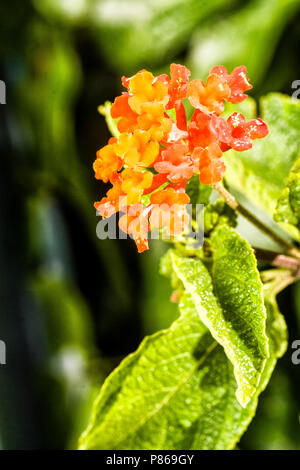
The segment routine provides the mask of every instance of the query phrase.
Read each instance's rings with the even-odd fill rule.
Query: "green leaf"
[[[300,235],[300,157],[299,155],[293,166],[288,177],[287,185],[285,187],[277,203],[274,215],[274,221],[286,223],[293,226],[297,230],[298,236],[298,240]]]
[[[262,98],[260,105],[262,118],[268,124],[269,134],[266,138],[255,141],[252,149],[244,152],[236,152],[232,150],[224,154],[227,168],[226,173],[226,178],[229,184],[245,196],[252,202],[266,211],[272,216],[276,206],[276,202],[279,198],[287,182],[289,173],[300,151],[299,129],[300,125],[300,103],[287,96],[275,92]]]
[[[287,348],[287,329],[285,321],[283,316],[280,312],[276,300],[275,295],[267,294],[265,297],[265,305],[267,313],[267,328],[268,336],[270,340],[270,357],[277,358],[282,356],[285,352]]]
[[[240,403],[245,406],[255,392],[257,386],[268,355],[268,341],[265,333],[266,313],[263,301],[262,285],[256,265],[256,259],[249,244],[232,229],[222,225],[214,233],[211,240],[213,251],[213,264],[210,273],[203,263],[198,259],[183,257],[172,251],[173,267],[176,274],[183,284],[185,289],[192,297],[196,308],[202,321],[209,329],[212,335],[224,348],[225,352],[233,365],[238,387],[236,394]]]
[[[284,445],[294,449],[296,444],[292,443],[295,433],[289,439],[287,429],[284,429],[284,435],[281,428],[283,419],[285,419],[285,424],[291,420],[291,409],[295,412],[294,406],[291,402],[292,396],[288,394],[286,388],[288,384],[276,381],[273,385],[273,393],[269,394],[269,389],[263,397],[263,409],[264,413],[256,416],[254,422],[243,441],[247,442],[250,434],[251,449],[277,449],[282,448],[279,443],[283,441]],[[264,390],[269,382],[277,360],[285,353],[287,346],[287,327],[283,316],[279,311],[275,296],[268,291],[268,285],[264,286],[265,304],[267,312],[267,333],[270,340],[270,356],[265,366],[259,386],[260,391]],[[284,400],[288,397],[291,403],[287,404]],[[288,418],[285,413],[290,413]],[[260,405],[260,411],[262,411],[261,404]]]
[[[231,364],[224,353],[223,349],[212,337],[200,319],[191,297],[188,293],[183,297],[180,305],[181,315],[168,330],[159,332],[145,339],[136,352],[127,357],[105,382],[95,403],[90,424],[80,440],[80,449],[123,449],[128,450],[143,449],[175,450],[202,449],[233,449],[254,415],[258,396],[263,390],[271,375],[277,359],[282,352],[282,347],[278,343],[279,339],[272,345],[273,335],[270,333],[271,343],[270,348],[271,356],[266,362],[263,375],[254,395],[246,407],[242,408],[235,398],[236,383]],[[272,329],[274,321],[277,325],[276,333],[281,323],[277,323],[278,310],[269,308],[268,328]],[[281,333],[276,338],[281,338]]]

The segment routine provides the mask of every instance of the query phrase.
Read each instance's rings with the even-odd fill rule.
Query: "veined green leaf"
[[[254,415],[259,394],[265,387],[271,375],[277,359],[282,353],[283,349],[280,343],[283,333],[276,334],[276,343],[272,343],[275,336],[270,333],[271,343],[270,347],[271,355],[266,362],[262,378],[252,398],[244,409],[235,398],[236,383],[231,362],[227,358],[222,347],[214,340],[200,319],[191,296],[185,294],[180,305],[181,315],[168,330],[161,331],[145,339],[136,352],[127,357],[106,381],[94,406],[91,423],[80,439],[80,449],[123,449],[127,450],[144,449],[176,450],[185,449],[233,449]],[[285,326],[278,319],[279,311],[270,304],[268,326],[271,331],[276,323],[276,333]]]
[[[211,241],[214,254],[211,274],[200,259],[184,257],[172,251],[173,268],[185,289],[192,297],[196,308],[202,321],[209,329],[212,335],[224,348],[226,354],[233,364],[235,376],[238,384],[237,397],[242,406],[246,405],[256,390],[268,353],[268,341],[265,333],[266,315],[263,299],[262,285],[256,265],[256,259],[251,248],[246,240],[242,239],[233,229],[222,225],[214,232]]]
[[[261,110],[261,116],[269,126],[269,134],[266,138],[253,142],[253,148],[245,152],[236,152],[231,150],[224,155],[227,167],[226,178],[230,185],[242,193],[252,202],[266,211],[272,216],[276,206],[276,202],[280,197],[287,182],[289,173],[300,151],[300,102],[289,97],[275,92],[264,97],[260,102]]]
[[[286,223],[295,227],[298,233],[298,240],[300,235],[300,156],[298,156],[289,174],[287,184],[284,189],[277,203],[274,215],[274,220],[278,222],[282,222]]]
[[[267,328],[268,336],[270,340],[270,357],[274,359],[282,356],[285,352],[287,348],[287,329],[285,321],[283,315],[280,313],[275,296],[271,294],[272,295],[265,295],[265,305],[267,312]]]

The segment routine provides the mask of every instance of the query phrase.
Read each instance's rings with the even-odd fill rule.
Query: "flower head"
[[[122,76],[122,84],[126,90],[116,98],[111,107],[111,117],[117,121],[117,127],[120,135],[109,140],[108,144],[99,150],[93,166],[96,178],[112,185],[105,197],[94,204],[101,217],[108,217],[120,211],[119,225],[122,230],[132,236],[140,253],[148,249],[148,232],[153,228],[164,231],[171,237],[181,235],[190,219],[185,206],[189,203],[189,196],[185,193],[186,186],[193,175],[197,174],[202,184],[214,184],[221,180],[225,171],[225,165],[222,159],[223,152],[230,149],[241,151],[251,148],[253,140],[267,135],[269,129],[261,119],[254,119],[247,122],[242,114],[234,113],[226,120],[221,116],[225,102],[238,103],[246,98],[245,92],[251,88],[244,66],[237,67],[229,75],[225,67],[219,66],[212,68],[206,82],[197,79],[189,82],[190,72],[186,67],[179,64],[170,64],[170,75],[164,74],[154,77],[152,73],[142,70],[128,78]],[[187,122],[184,102],[187,98],[195,109],[189,122]]]

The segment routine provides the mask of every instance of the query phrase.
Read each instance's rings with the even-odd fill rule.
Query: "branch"
[[[283,238],[279,235],[271,230],[271,229],[258,219],[250,212],[237,201],[231,193],[227,191],[221,183],[216,183],[212,185],[219,194],[227,203],[231,208],[235,210],[243,216],[248,220],[260,230],[281,246],[286,250],[288,254],[296,258],[300,259],[300,253],[298,249],[291,243]]]
[[[300,267],[300,259],[296,259],[296,258],[275,252],[254,247],[254,252],[258,260],[259,260],[273,266],[284,268],[294,271],[298,271]]]

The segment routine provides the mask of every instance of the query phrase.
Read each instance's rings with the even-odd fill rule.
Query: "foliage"
[[[300,159],[298,156],[294,163],[288,176],[286,187],[284,188],[280,197],[278,200],[274,216],[274,219],[278,222],[283,222],[291,225],[295,227],[299,231],[300,215],[299,211],[300,209],[299,205],[300,201]]]
[[[233,374],[233,368],[221,347],[201,321],[195,301],[191,294],[187,293],[181,298],[180,309],[181,315],[168,330],[164,330],[144,339],[138,350],[126,359],[121,364],[106,381],[95,404],[90,425],[81,438],[81,449],[229,449],[234,448],[255,413],[258,396],[267,384],[278,357],[282,355],[286,346],[286,336],[285,323],[274,300],[265,299],[269,315],[267,328],[270,339],[270,355],[264,365],[264,369],[255,392],[246,407],[242,407],[235,398],[236,381]]]

